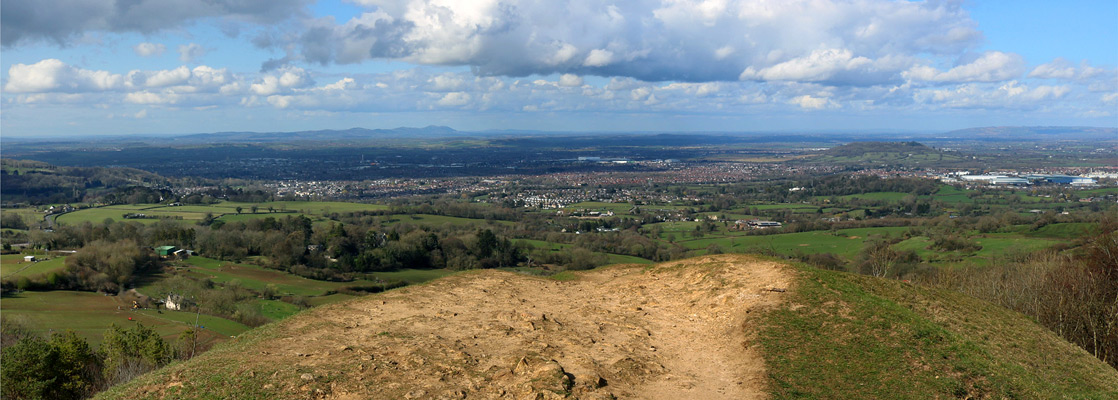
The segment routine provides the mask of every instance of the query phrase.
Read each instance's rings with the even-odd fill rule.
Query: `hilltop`
[[[492,270],[461,273],[429,283],[317,308],[247,333],[195,359],[164,368],[102,394],[100,398],[561,398],[569,396],[579,398],[995,398],[1104,397],[1118,395],[1118,372],[1018,314],[958,294],[915,287],[900,282],[825,271],[742,255],[719,255],[647,266],[620,265],[548,279]]]
[[[826,150],[813,157],[806,159],[809,163],[831,165],[858,165],[924,166],[944,165],[959,166],[971,158],[952,152],[947,152],[913,141],[896,142],[880,141],[864,141],[862,142],[853,142],[834,147]]]

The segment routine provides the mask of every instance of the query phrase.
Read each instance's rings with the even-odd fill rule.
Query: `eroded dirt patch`
[[[235,363],[234,374],[250,381],[253,388],[281,398],[361,399],[366,398],[577,398],[740,399],[764,398],[764,364],[750,336],[751,318],[760,309],[778,304],[791,282],[790,274],[780,264],[737,255],[721,255],[651,266],[620,266],[583,273],[577,280],[562,282],[497,271],[484,271],[453,276],[433,282],[325,307],[288,319],[279,327],[282,339],[259,342],[236,354],[219,351],[195,362]],[[181,374],[170,374],[162,383],[145,386],[137,394],[159,397],[190,395],[193,382],[188,362]]]

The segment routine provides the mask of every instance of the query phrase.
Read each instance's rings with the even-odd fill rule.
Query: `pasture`
[[[20,320],[35,332],[46,334],[52,331],[72,330],[95,346],[102,341],[104,332],[114,323],[125,328],[131,324],[140,323],[152,327],[166,339],[172,340],[195,323],[196,314],[165,310],[161,312],[154,310],[130,311],[131,304],[119,297],[87,292],[65,291],[23,292],[13,295],[4,295],[0,307],[5,317]],[[199,318],[199,324],[207,328],[200,333],[201,342],[223,341],[250,328],[237,322],[202,314]]]
[[[23,261],[24,254],[0,255],[0,277],[6,278],[24,276],[28,277],[63,270],[65,267],[65,256],[55,257],[42,261],[30,262],[30,263]]]
[[[259,218],[302,215],[318,220],[329,214],[338,213],[387,210],[388,206],[376,204],[348,203],[344,202],[286,201],[251,203],[231,202],[225,201],[207,205],[190,205],[174,206],[162,204],[113,205],[84,209],[62,215],[57,218],[57,222],[64,224],[79,224],[84,222],[99,223],[107,219],[133,221],[146,224],[150,224],[164,218],[177,223],[192,224],[204,219],[207,214],[228,222]],[[124,214],[145,214],[148,218],[139,218],[125,219]],[[256,213],[251,211],[255,205]],[[237,212],[239,206],[241,211]]]

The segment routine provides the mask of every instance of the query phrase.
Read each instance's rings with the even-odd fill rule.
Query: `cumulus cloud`
[[[108,72],[83,69],[70,66],[57,59],[47,59],[31,65],[21,64],[14,64],[9,69],[8,82],[5,86],[5,90],[12,93],[47,92],[78,92],[94,90],[109,90],[118,88],[124,84],[124,76]]]
[[[26,42],[46,40],[62,45],[68,45],[73,38],[89,32],[137,32],[146,34],[169,29],[176,29],[202,18],[218,18],[231,21],[244,21],[252,23],[272,23],[305,13],[305,7],[313,0],[141,0],[119,1],[89,0],[13,0],[4,2],[3,13],[0,13],[0,42],[6,47]]]
[[[328,17],[306,21],[303,30],[289,34],[268,33],[255,42],[259,45],[290,51],[285,60],[301,59],[317,63],[355,63],[370,59],[396,59],[419,64],[470,66],[482,76],[517,76],[563,74],[631,77],[647,81],[731,81],[741,79],[829,81],[839,84],[850,78],[858,84],[898,80],[897,74],[915,65],[913,61],[922,57],[953,58],[979,44],[982,35],[958,2],[920,2],[817,0],[758,1],[754,0],[706,0],[641,1],[610,4],[592,0],[535,1],[501,0],[474,2],[439,0],[407,0],[396,2],[356,1],[368,11],[342,23]],[[904,61],[901,65],[883,64],[881,60]]]
[[[1067,60],[1062,58],[1056,58],[1052,62],[1040,65],[1034,68],[1027,76],[1033,78],[1045,79],[1080,80],[1090,79],[1105,75],[1109,72],[1113,76],[1118,75],[1118,71],[1089,66],[1086,61],[1081,62],[1078,67]]]
[[[1031,88],[1015,80],[995,85],[974,83],[970,83],[947,88],[920,90],[916,92],[915,96],[918,101],[923,103],[952,108],[983,108],[988,109],[1011,108],[1031,108],[1048,101],[1061,99],[1070,93],[1071,89],[1066,86],[1059,86],[1041,85]]]
[[[160,55],[166,51],[166,46],[162,44],[144,42],[133,46],[133,49],[136,54],[143,57],[151,57]]]
[[[1016,54],[993,51],[984,53],[976,59],[968,63],[956,66],[946,71],[941,71],[933,67],[924,65],[914,67],[904,73],[905,77],[913,80],[935,82],[994,82],[1014,79],[1021,76],[1024,72],[1024,61],[1022,57]]]
[[[445,94],[440,100],[436,103],[441,106],[454,107],[463,106],[469,103],[471,99],[470,94],[463,92],[453,92]]]
[[[302,88],[313,84],[313,81],[304,69],[296,67],[286,67],[276,72],[279,74],[269,74],[260,78],[258,82],[251,85],[250,90],[254,93],[261,96],[266,96],[289,91],[295,88]]]

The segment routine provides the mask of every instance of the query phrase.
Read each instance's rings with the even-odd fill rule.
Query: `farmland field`
[[[22,253],[14,255],[4,255],[0,262],[0,276],[5,277],[30,276],[63,270],[65,266],[65,257],[54,257],[48,260],[30,263],[24,262]]]
[[[5,295],[0,305],[5,317],[23,321],[35,331],[41,332],[72,330],[79,335],[94,344],[101,342],[104,333],[112,323],[125,327],[137,322],[152,327],[165,338],[172,339],[194,323],[195,314],[164,310],[160,313],[154,310],[130,311],[130,306],[119,297],[86,292],[62,291],[46,292],[23,292],[16,295]],[[203,341],[221,341],[250,329],[243,324],[217,317],[200,315],[200,325],[206,326],[201,335]]]
[[[122,222],[124,214],[141,213],[154,218],[139,218],[126,220],[149,224],[153,223],[163,218],[168,218],[177,223],[194,223],[203,219],[207,213],[228,222],[256,218],[264,218],[270,216],[280,219],[284,216],[305,215],[314,219],[321,219],[317,216],[337,212],[377,211],[387,209],[386,205],[337,202],[312,202],[278,201],[254,203],[222,202],[209,205],[194,205],[174,206],[158,204],[113,205],[79,210],[59,216],[56,221],[65,224],[76,224],[85,222],[98,223],[108,219]],[[253,206],[257,207],[256,213],[250,212]],[[237,212],[236,207],[241,207],[241,214]]]

